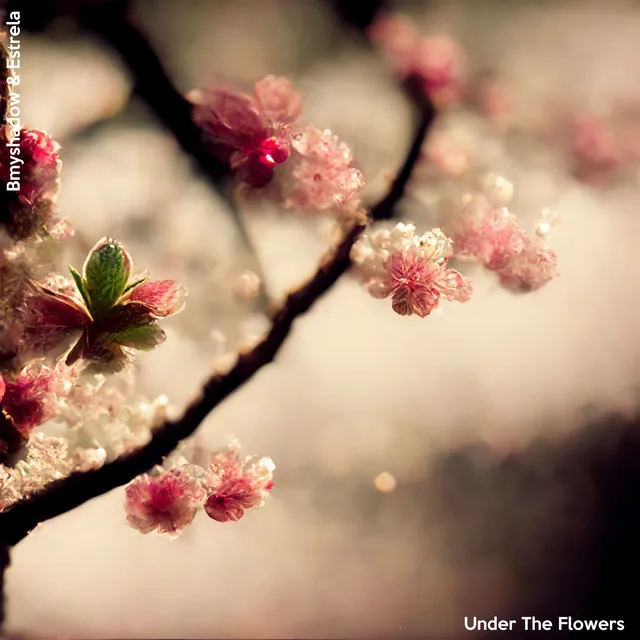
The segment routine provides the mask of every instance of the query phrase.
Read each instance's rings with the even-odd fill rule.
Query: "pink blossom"
[[[254,84],[254,98],[260,112],[275,127],[294,124],[301,115],[301,97],[295,89],[292,82],[286,78],[272,76],[268,76]]]
[[[380,14],[369,29],[369,36],[386,54],[395,73],[403,77],[411,74],[414,69],[414,57],[420,43],[420,38],[414,28],[412,21],[405,17],[386,14]]]
[[[5,393],[6,387],[3,377],[0,374],[0,404],[2,401],[3,397]]]
[[[328,130],[321,131],[310,125],[301,133],[293,137],[293,144],[294,153],[287,164],[286,171],[280,174],[278,181],[285,205],[289,209],[295,209],[303,211],[325,211],[329,210],[350,211],[357,209],[359,205],[358,194],[365,184],[360,171],[352,166],[353,157],[349,148]]]
[[[425,93],[441,105],[451,104],[459,101],[462,94],[461,79],[461,69],[462,53],[457,43],[447,36],[436,36],[423,39],[419,44],[415,53],[413,74],[422,80]]]
[[[507,287],[521,291],[532,291],[540,288],[553,279],[559,276],[557,255],[553,250],[545,246],[543,240],[537,236],[531,235],[527,238],[522,252],[510,260],[508,264],[499,271],[501,283]]]
[[[422,38],[417,34],[411,21],[404,17],[385,14],[381,14],[370,28],[369,34],[373,41],[381,47],[395,73],[404,78],[412,77],[420,81],[426,94],[440,105],[448,105],[460,100],[462,93],[462,52],[457,43],[447,36],[435,36]]]
[[[570,145],[571,151],[579,165],[579,171],[589,174],[607,172],[618,168],[623,160],[620,146],[613,132],[605,120],[597,117],[589,116],[577,116],[571,124],[571,136]]]
[[[269,458],[263,458],[257,461],[253,458],[240,459],[236,450],[232,449],[230,451],[217,453],[213,458],[209,470],[207,481],[207,488],[209,495],[205,503],[204,508],[209,517],[219,522],[238,521],[248,509],[261,506],[264,502],[266,493],[273,486],[272,479],[275,466]]]
[[[441,297],[453,301],[465,302],[469,300],[472,290],[470,282],[455,270],[447,269],[441,264],[427,260],[415,250],[407,249],[390,257],[386,265],[387,275],[376,292],[376,297],[385,298],[391,296],[393,310],[400,315],[415,315],[424,318],[437,308]]]
[[[23,169],[23,176],[20,187],[20,195],[32,203],[38,200],[49,199],[56,195],[59,187],[59,178],[61,163],[58,156],[60,145],[48,135],[42,131],[27,129],[22,129],[20,136],[21,157],[25,162]]]
[[[5,390],[2,402],[2,410],[10,419],[12,423],[23,436],[27,437],[33,429],[52,418],[56,414],[55,399],[57,394],[63,395],[71,389],[68,376],[61,368],[51,369],[44,366],[39,370],[28,368],[24,369],[14,382],[5,381]]]
[[[194,121],[204,129],[221,156],[230,162],[230,166],[244,182],[254,187],[263,187],[272,179],[274,167],[286,161],[291,152],[291,126],[300,117],[301,99],[289,79],[272,76],[268,76],[255,84],[252,96],[228,89],[216,88],[202,91],[194,108]]]
[[[352,249],[351,256],[356,274],[362,279],[373,297],[381,299],[391,297],[393,310],[402,315],[417,315],[424,318],[437,308],[441,298],[452,301],[467,302],[472,294],[471,283],[459,273],[445,267],[452,252],[451,240],[438,228],[419,236],[415,235],[415,226],[399,223],[392,229],[380,229],[360,237]]]
[[[20,158],[25,162],[21,166],[21,175],[19,195],[25,202],[32,204],[38,200],[49,199],[55,195],[59,186],[59,176],[61,164],[58,155],[59,145],[52,138],[42,131],[27,129],[21,129],[19,138]],[[9,169],[11,165],[8,147],[4,146],[0,155],[0,177],[4,183],[10,182],[10,173]]]
[[[497,209],[493,208],[489,211],[480,213],[473,211],[465,213],[453,223],[452,239],[454,243],[456,257],[463,259],[473,259],[478,261],[486,268],[492,270],[499,270],[505,267],[515,256],[519,255],[525,245],[526,233],[519,226],[515,217],[505,209]]]
[[[429,142],[423,155],[423,160],[436,167],[439,172],[448,177],[453,178],[457,178],[461,176],[470,168],[473,157],[471,151],[465,146],[456,142],[455,140],[442,136],[432,138]]]
[[[505,117],[510,113],[512,106],[510,96],[504,87],[495,79],[487,78],[480,81],[477,91],[477,97],[478,105],[487,116],[492,119],[499,119]]]
[[[37,130],[21,129],[19,138],[20,158],[23,162],[20,168],[20,191],[7,191],[7,201],[8,217],[3,221],[10,236],[18,240],[23,240],[41,231],[49,232],[55,230],[61,221],[55,216],[54,202],[59,186],[59,176],[61,165],[58,155],[59,145],[45,133]],[[0,150],[0,180],[6,185],[11,179],[11,158],[8,145],[4,144]]]
[[[206,497],[206,492],[198,482],[186,472],[177,468],[154,475],[141,475],[126,488],[125,510],[128,524],[141,533],[147,534],[153,531],[175,537],[187,526],[191,523]]]

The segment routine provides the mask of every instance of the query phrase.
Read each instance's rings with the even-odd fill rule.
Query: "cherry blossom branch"
[[[350,250],[367,225],[363,222],[355,222],[345,233],[342,240],[326,254],[314,276],[287,297],[284,303],[273,316],[271,329],[264,339],[250,351],[240,354],[234,367],[227,372],[214,374],[205,384],[198,398],[191,403],[179,419],[167,421],[155,430],[148,444],[95,470],[74,473],[67,477],[51,483],[45,490],[17,503],[10,509],[0,514],[0,541],[13,546],[23,539],[40,523],[68,512],[90,500],[126,484],[162,461],[183,440],[193,434],[210,412],[250,379],[261,369],[273,361],[291,331],[294,321],[309,310],[316,301],[323,296],[350,267]],[[370,218],[374,220],[391,219],[395,206],[402,198],[429,128],[435,116],[435,111],[426,98],[416,97],[420,115],[412,144],[404,162],[386,197],[370,210]]]

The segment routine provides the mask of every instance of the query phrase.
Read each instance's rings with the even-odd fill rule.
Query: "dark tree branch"
[[[3,629],[6,616],[5,601],[5,591],[6,571],[10,565],[10,557],[9,546],[2,544],[4,545],[0,545],[0,630]]]
[[[93,499],[129,482],[162,461],[183,440],[193,434],[208,414],[263,367],[272,362],[288,336],[295,320],[310,309],[350,267],[350,250],[365,228],[365,224],[357,221],[345,234],[340,243],[326,254],[314,276],[290,295],[273,317],[271,329],[265,338],[252,350],[239,356],[236,365],[227,373],[214,375],[206,382],[201,393],[178,420],[168,421],[156,429],[150,442],[136,451],[115,460],[96,470],[75,473],[51,484],[44,490],[16,504],[9,510],[0,514],[0,539],[10,545],[15,545],[40,523],[65,513]],[[426,135],[435,115],[434,110],[429,102],[423,99],[420,103],[420,118],[410,150],[387,196],[370,210],[370,217],[375,220],[383,220],[392,218],[395,206],[403,196]]]
[[[222,182],[229,174],[229,166],[215,157],[203,142],[202,130],[192,121],[192,105],[174,86],[146,37],[130,21],[127,16],[127,2],[113,2],[99,8],[93,8],[78,14],[78,18],[83,26],[103,39],[119,55],[132,77],[136,94],[142,99],[162,123],[174,136],[181,147],[197,164],[201,170],[217,188],[221,189]]]

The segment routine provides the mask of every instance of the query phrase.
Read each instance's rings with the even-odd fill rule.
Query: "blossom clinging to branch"
[[[191,94],[197,100],[194,109],[194,121],[203,128],[213,145],[230,162],[230,166],[244,182],[254,187],[264,186],[272,179],[275,167],[285,161],[291,153],[291,126],[299,117],[301,109],[301,99],[289,79],[272,76],[268,76],[255,84],[252,96],[225,88],[213,88]]]
[[[246,510],[263,505],[268,491],[273,485],[272,479],[275,466],[269,458],[256,459],[251,457],[244,459],[240,458],[236,449],[232,447],[229,451],[220,452],[214,455],[209,467],[206,485],[209,493],[204,509],[209,517],[219,522],[238,521],[244,514]]]
[[[286,208],[304,211],[326,211],[334,209],[343,212],[354,212],[359,206],[359,192],[365,186],[361,172],[353,166],[353,156],[348,146],[329,131],[321,131],[310,125],[293,138],[294,153],[285,169],[287,173],[280,178],[283,201]]]
[[[455,270],[446,268],[448,260],[453,251],[451,240],[437,228],[418,237],[415,232],[415,226],[400,223],[391,230],[379,229],[370,234],[364,234],[355,244],[351,253],[356,273],[365,284],[374,298],[392,298],[392,308],[400,315],[417,315],[424,318],[437,308],[441,298],[452,301],[466,302],[470,299],[472,288],[471,282]]]
[[[262,506],[269,491],[273,485],[272,479],[275,466],[270,458],[240,457],[237,444],[232,443],[228,449],[211,455],[207,469],[195,464],[191,464],[185,456],[178,456],[180,463],[167,469],[157,466],[152,473],[139,476],[125,490],[125,508],[128,524],[141,533],[157,532],[175,538],[192,522],[198,510],[202,507],[210,518],[219,522],[238,521],[247,510]]]
[[[126,488],[125,510],[128,524],[145,535],[153,531],[173,537],[177,537],[185,527],[191,523],[206,497],[206,492],[196,479],[180,468],[176,468],[156,474],[147,474],[140,476]]]
[[[194,119],[202,128],[213,145],[213,150],[226,159],[243,184],[251,189],[269,188],[259,193],[279,202],[287,209],[302,212],[324,212],[354,213],[359,207],[358,194],[365,184],[362,175],[353,165],[353,156],[348,146],[329,131],[298,124],[301,108],[301,99],[289,79],[269,76],[255,83],[253,96],[220,88],[194,92]]]

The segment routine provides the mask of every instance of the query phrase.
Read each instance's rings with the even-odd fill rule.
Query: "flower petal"
[[[293,83],[287,78],[270,75],[255,83],[254,92],[256,101],[265,117],[275,123],[286,125],[291,124],[299,118],[301,111],[301,96],[295,89]]]
[[[195,122],[205,130],[213,140],[218,141],[227,146],[236,149],[241,149],[252,144],[253,139],[267,137],[266,127],[251,98],[243,94],[224,89],[203,90],[199,104],[195,105],[193,115]]]

